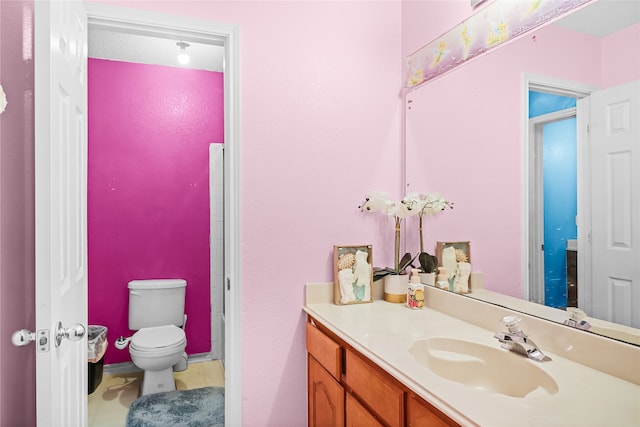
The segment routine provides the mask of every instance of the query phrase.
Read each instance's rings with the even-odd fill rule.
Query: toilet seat
[[[149,353],[148,356],[162,356],[176,352],[178,349],[181,353],[186,345],[186,339],[184,330],[174,325],[163,325],[165,326],[151,327],[141,329],[134,334],[129,345],[130,350],[140,354]]]

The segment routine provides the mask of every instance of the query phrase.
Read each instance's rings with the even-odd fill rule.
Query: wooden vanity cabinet
[[[393,379],[380,368],[350,349],[346,349],[346,372],[344,379],[349,391],[355,395],[377,415],[387,425],[393,427],[404,427],[404,391]]]
[[[345,425],[345,394],[343,386],[340,384],[342,368],[342,351],[341,347],[309,322],[306,323],[306,334],[308,381],[308,426],[332,426],[341,427]]]
[[[309,317],[306,325],[308,361],[308,427],[344,427],[378,427],[389,427],[458,426],[455,422],[411,391],[381,368]]]
[[[308,355],[308,426],[345,426],[345,394],[344,389],[316,360],[313,356]]]
[[[384,427],[384,425],[379,421],[351,394],[347,393],[346,395],[346,405],[345,409],[346,413],[346,427],[361,427],[365,426],[370,427]]]
[[[454,427],[459,425],[447,417],[431,405],[419,397],[411,393],[409,393],[407,397],[407,409],[406,413],[407,419],[407,427],[420,427],[424,426],[435,427]]]

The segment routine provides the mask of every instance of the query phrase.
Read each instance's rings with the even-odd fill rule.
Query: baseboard
[[[118,374],[138,372],[142,372],[143,371],[132,363],[134,362],[125,362],[121,363],[118,363],[106,365],[104,367],[103,374]]]
[[[105,365],[104,366],[103,374],[119,374],[128,373],[139,372],[143,371],[132,363],[134,362],[124,362],[120,363]],[[203,353],[188,355],[188,364],[195,363],[204,362],[208,361],[215,360],[211,352]]]

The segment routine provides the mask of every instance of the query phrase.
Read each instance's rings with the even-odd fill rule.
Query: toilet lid
[[[185,335],[184,330],[174,325],[165,325],[165,326],[142,328],[133,335],[130,345],[139,350],[152,349],[156,349],[166,347],[173,347],[178,346],[185,342]]]

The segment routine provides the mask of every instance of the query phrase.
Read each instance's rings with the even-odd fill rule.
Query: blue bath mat
[[[205,387],[188,390],[181,390],[145,395],[134,401],[130,407],[126,421],[126,427],[154,427],[177,426],[202,427],[224,426],[224,388],[218,387]]]

